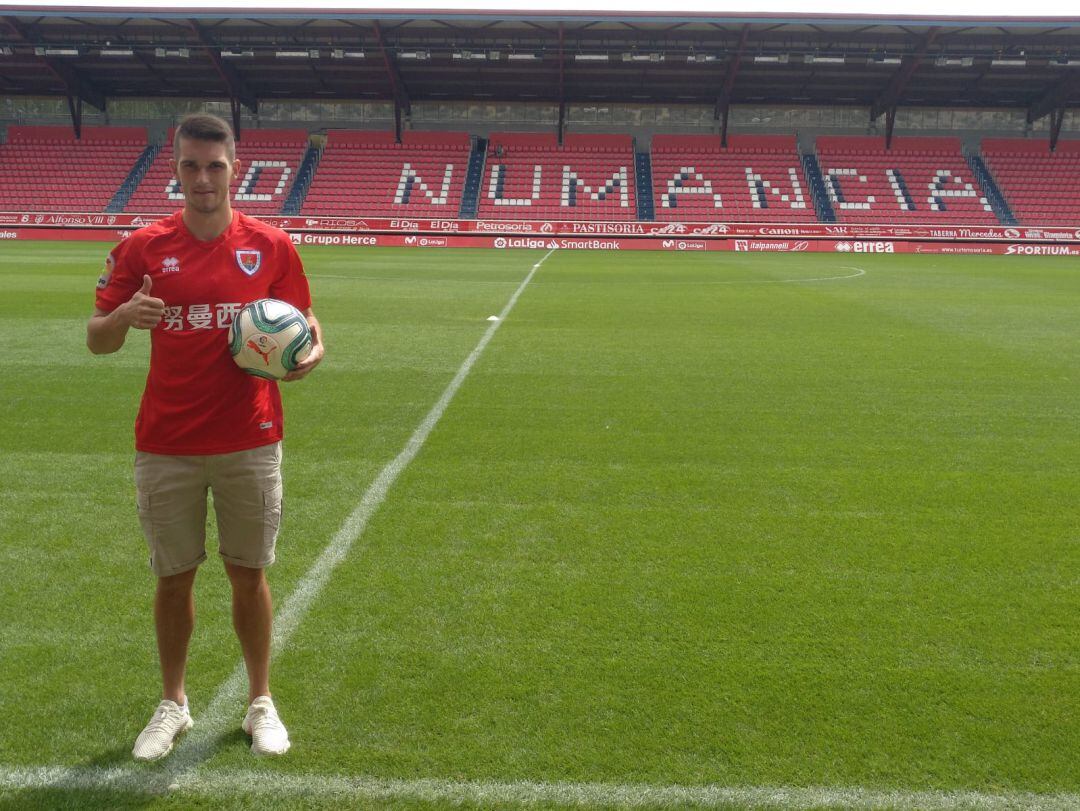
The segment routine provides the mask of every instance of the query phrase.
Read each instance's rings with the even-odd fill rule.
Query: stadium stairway
[[[1017,225],[1018,221],[984,161],[980,156],[970,154],[966,156],[968,164],[979,183],[990,204],[993,211],[1002,225],[1011,226]]]
[[[635,151],[635,158],[637,197],[637,213],[639,221],[655,221],[654,199],[652,192],[652,180],[651,157],[648,152]]]
[[[479,197],[486,157],[488,140],[477,136],[469,157],[466,179],[459,211],[459,219],[476,219],[479,202]]]
[[[836,216],[827,195],[824,182],[816,155],[812,153],[803,153],[801,158],[807,180],[810,186],[812,199],[819,221],[826,223],[836,223]]]
[[[309,143],[308,147],[302,159],[297,175],[288,197],[283,205],[280,214],[288,216],[294,216],[299,214],[322,155],[322,148],[317,146],[313,143]]]
[[[105,208],[105,213],[119,213],[123,211],[135,190],[154,161],[162,147],[156,144],[150,144],[143,151],[135,163],[128,175]]]

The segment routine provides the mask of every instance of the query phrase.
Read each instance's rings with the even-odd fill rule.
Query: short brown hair
[[[173,145],[174,155],[179,153],[180,138],[224,143],[230,160],[235,160],[235,141],[232,129],[226,121],[218,116],[206,113],[191,113],[183,117],[176,128]]]

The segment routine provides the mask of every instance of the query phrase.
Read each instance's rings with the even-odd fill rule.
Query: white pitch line
[[[128,794],[143,795],[163,794],[167,784],[162,781],[160,773],[138,773],[132,765],[127,765],[120,767],[107,768],[97,767],[34,766],[20,767],[0,767],[0,797],[6,791],[53,789],[75,791],[103,791],[112,790]]]
[[[993,793],[974,791],[913,791],[861,787],[673,785],[523,781],[474,781],[431,778],[410,780],[361,776],[351,777],[310,773],[294,775],[253,770],[205,770],[186,775],[168,788],[178,796],[279,798],[283,800],[320,798],[349,804],[358,801],[387,803],[409,801],[458,806],[464,804],[501,807],[546,804],[583,807],[636,808],[695,807],[705,808],[736,807],[772,808],[787,811],[829,808],[854,809],[895,809],[899,811],[1073,811],[1080,806],[1080,794],[1043,794],[1023,792]],[[64,767],[0,768],[0,792],[42,789],[115,791],[138,796],[155,796],[165,793],[165,784],[148,774],[139,775],[124,769]]]
[[[841,266],[841,269],[854,270],[855,273],[846,275],[803,279],[793,279],[777,280],[771,283],[788,283],[813,282],[839,280],[855,278],[865,275],[865,269],[847,266]]]
[[[851,274],[825,277],[784,279],[752,280],[725,280],[694,282],[688,282],[688,284],[742,285],[769,284],[779,284],[821,282],[856,278],[865,275],[866,270],[859,268],[841,265],[841,269],[857,271]]]
[[[336,569],[363,533],[370,519],[384,501],[391,486],[416,456],[482,353],[542,264],[555,252],[553,248],[534,265],[499,314],[499,320],[492,322],[438,400],[418,426],[400,453],[383,468],[335,535],[286,600],[274,619],[271,657],[276,656],[286,644]],[[180,780],[209,757],[221,734],[240,708],[234,705],[246,682],[246,670],[242,660],[218,690],[202,715],[196,717],[195,729],[179,745],[165,766],[173,782]]]
[[[240,787],[246,793],[280,796],[305,796],[382,801],[418,800],[437,804],[494,806],[552,804],[586,807],[641,808],[674,807],[721,807],[730,806],[784,809],[853,808],[864,809],[910,809],[914,811],[951,811],[955,809],[1023,809],[1027,811],[1076,811],[1080,795],[988,794],[977,792],[909,792],[855,788],[750,786],[744,787],[517,781],[513,782],[434,779],[403,780],[368,777],[325,777],[316,774],[294,775],[239,771],[217,771],[200,776],[196,792],[214,794],[223,789]]]

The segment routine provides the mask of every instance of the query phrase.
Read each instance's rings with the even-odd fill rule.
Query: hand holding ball
[[[269,379],[281,379],[305,359],[312,350],[312,335],[306,319],[300,311],[288,303],[274,299],[261,299],[248,304],[241,309],[230,326],[228,333],[230,352],[237,365],[247,373]]]

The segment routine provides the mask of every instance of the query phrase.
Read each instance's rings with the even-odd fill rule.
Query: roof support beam
[[[1051,112],[1050,152],[1056,151],[1056,149],[1065,114],[1065,110],[1063,106]]]
[[[41,57],[42,61],[48,69],[64,83],[69,95],[76,97],[93,107],[101,111],[105,111],[107,102],[104,94],[90,83],[78,75],[73,69],[66,65],[55,63],[51,60]]]
[[[39,63],[50,73],[63,83],[67,96],[76,98],[101,111],[105,111],[107,103],[104,94],[91,83],[81,77],[69,66],[43,56],[35,56]],[[16,38],[26,45],[35,46],[21,21],[13,17],[3,17],[3,22],[13,33]]]
[[[72,121],[74,133],[77,140],[81,140],[82,107],[83,101],[81,97],[75,97],[68,95],[67,100],[68,106]]]
[[[373,29],[383,57],[384,64],[389,81],[395,105],[395,128],[396,140],[399,144],[402,139],[402,116],[411,117],[411,104],[407,89],[400,75],[393,57],[386,45],[382,29],[377,19],[373,24]]]
[[[258,101],[254,93],[249,90],[243,80],[235,69],[223,61],[220,56],[220,47],[200,24],[196,19],[188,19],[189,26],[199,41],[203,45],[208,57],[225,85],[234,110],[238,108],[237,102],[248,108],[253,113],[258,113]],[[237,127],[235,134],[239,139],[240,133]],[[234,122],[238,118],[234,114]]]
[[[750,30],[750,24],[745,24],[742,28],[736,50],[729,64],[721,90],[716,102],[714,112],[714,120],[722,120],[721,137],[721,144],[723,148],[727,148],[727,130],[730,102],[735,82],[746,47]]]
[[[241,132],[241,102],[236,96],[230,96],[230,108],[231,112],[233,133],[236,140],[240,141],[242,137]]]
[[[895,124],[897,108],[895,105],[885,111],[886,119],[886,138],[885,142],[886,150],[890,150]]]
[[[935,40],[940,30],[938,27],[931,27],[917,46],[913,54],[904,58],[900,68],[892,78],[889,84],[873,103],[870,113],[870,120],[874,121],[890,108],[894,108],[902,97],[914,73],[920,65],[928,50]]]
[[[1044,93],[1042,97],[1027,109],[1027,123],[1031,124],[1065,106],[1069,97],[1080,92],[1080,74],[1071,73],[1063,77]]]

